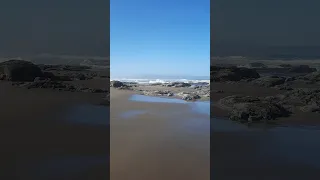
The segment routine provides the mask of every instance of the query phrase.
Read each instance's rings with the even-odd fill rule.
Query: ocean
[[[140,84],[155,84],[162,83],[160,84],[175,82],[181,82],[195,84],[201,83],[205,83],[210,84],[210,76],[150,76],[146,77],[140,76],[142,77],[127,77],[115,78],[111,77],[111,81],[114,80],[120,81],[123,82],[128,82]]]

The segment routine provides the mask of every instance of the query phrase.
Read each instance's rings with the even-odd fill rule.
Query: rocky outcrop
[[[149,96],[166,96],[171,97],[169,96],[174,96],[174,93],[170,92],[172,91],[166,90],[139,90],[140,94],[141,94]]]
[[[28,61],[20,60],[8,60],[10,61],[1,62],[0,65],[0,77],[2,80],[17,81],[32,81],[37,77],[42,77],[44,76],[43,73],[40,68],[36,65]]]
[[[100,104],[101,105],[106,106],[110,106],[110,94],[107,94],[102,100]]]
[[[191,93],[181,92],[176,94],[178,95],[176,96],[182,97],[180,98],[186,101],[193,101],[201,98],[202,97],[195,93]]]
[[[300,108],[300,110],[304,111],[313,112],[320,112],[320,89],[296,89],[294,90],[293,90],[284,94],[282,99],[280,100],[285,104],[290,104]]]
[[[126,86],[123,82],[119,81],[111,81],[110,83],[110,87],[119,88],[125,86]]]
[[[85,88],[87,87],[76,86],[65,82],[59,81],[54,81],[50,79],[45,79],[40,77],[36,77],[33,82],[13,82],[12,85],[15,86],[23,87],[28,89],[39,88],[46,89],[50,89],[62,91],[79,92],[99,93],[108,93],[109,91],[105,89]]]
[[[258,122],[262,120],[274,120],[280,117],[285,117],[289,116],[291,112],[289,111],[279,103],[274,102],[258,98],[249,96],[229,96],[220,100],[219,103],[220,107],[230,111],[229,118],[232,120],[244,122]]]
[[[315,72],[316,70],[316,68],[311,68],[307,65],[298,65],[300,66],[295,66],[290,68],[289,71],[291,73],[308,73]]]
[[[46,71],[82,71],[91,69],[91,67],[87,66],[71,65],[47,65],[42,64],[38,65],[41,70]]]
[[[243,68],[232,67],[230,68],[219,67],[211,66],[211,80],[214,81],[218,82],[229,81],[238,81],[246,79],[255,79],[260,77],[259,73],[257,73],[257,71],[253,69]]]
[[[310,73],[302,77],[302,79],[307,80],[313,82],[320,82],[320,71],[315,71],[317,72]]]
[[[269,67],[264,64],[259,62],[252,62],[254,63],[249,63],[247,66],[251,68],[266,68]]]
[[[176,88],[181,87],[191,87],[192,85],[188,83],[180,82],[171,82],[173,83],[164,84],[164,86],[169,87],[178,87]]]
[[[262,77],[254,80],[251,82],[255,85],[266,87],[273,87],[275,86],[284,84],[286,80],[287,79],[282,77],[276,76],[265,76],[267,77]]]

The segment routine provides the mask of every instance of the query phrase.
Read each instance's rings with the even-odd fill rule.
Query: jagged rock
[[[320,71],[316,71],[316,72],[311,73],[304,76],[303,75],[303,79],[308,80],[314,82],[320,82]]]
[[[36,78],[34,77],[43,77],[43,73],[40,68],[36,65],[28,61],[20,60],[8,60],[10,61],[1,62],[0,65],[0,70],[1,78],[2,80],[17,81],[32,81]]]
[[[269,101],[254,97],[248,96],[229,96],[220,100],[219,103],[220,107],[230,111],[229,117],[231,120],[249,122],[249,121],[272,120],[276,119],[280,117],[285,117],[290,115],[290,111],[289,111],[284,107],[280,104],[275,102]]]
[[[188,94],[183,94],[181,98],[184,100],[188,101],[192,101],[195,100],[202,98],[198,95]]]
[[[190,87],[191,85],[192,84],[181,82],[174,82],[166,84],[163,86],[170,87]]]
[[[239,68],[235,67],[229,68],[225,68],[219,67],[221,68],[215,67],[215,68],[211,66],[213,70],[212,69],[211,74],[212,80],[217,82],[224,81],[239,81],[243,79],[255,79],[260,77],[256,70],[252,69],[244,68]]]
[[[125,84],[120,81],[111,81],[110,83],[110,87],[119,88],[125,86]]]
[[[280,64],[279,66],[283,68],[291,68],[293,66],[290,64]]]
[[[315,72],[316,70],[316,68],[311,68],[307,65],[298,65],[300,66],[295,66],[290,68],[289,71],[291,73],[308,73]]]
[[[162,91],[160,90],[151,91],[149,90],[140,90],[140,93],[144,95],[151,96],[171,96],[175,95],[171,92],[167,90]]]
[[[315,103],[313,103],[303,106],[300,107],[300,110],[304,112],[320,112],[320,106],[319,105]]]
[[[262,77],[254,80],[251,82],[255,85],[267,87],[273,87],[277,85],[281,85],[284,84],[286,79],[282,77],[274,76],[268,76],[266,77]]]
[[[259,62],[252,62],[254,63],[250,63],[247,65],[251,68],[266,68],[269,67],[264,64]]]
[[[110,106],[110,95],[108,94],[107,93],[106,97],[103,98],[100,104],[101,105],[106,106]]]
[[[277,85],[272,88],[275,88],[279,90],[284,90],[289,91],[293,90],[293,88],[287,85],[283,84],[281,85]]]

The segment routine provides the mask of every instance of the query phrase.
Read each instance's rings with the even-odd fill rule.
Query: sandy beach
[[[182,104],[156,103],[134,102],[128,100],[133,91],[127,91],[111,89],[111,136],[110,140],[111,146],[110,159],[111,171],[111,179],[123,180],[126,179],[151,179],[155,180],[159,179],[204,179],[210,179],[210,143],[209,120],[208,116],[191,112],[188,105]],[[133,110],[143,110],[147,112],[129,117],[121,117],[121,114]],[[197,123],[206,123],[207,127],[198,126],[203,129],[197,131]],[[191,126],[185,125],[189,122]]]

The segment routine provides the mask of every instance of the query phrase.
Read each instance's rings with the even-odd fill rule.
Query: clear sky
[[[111,0],[110,5],[110,55],[111,65],[110,67],[111,77],[125,77],[145,75],[180,75],[209,76],[210,56],[210,0]]]

